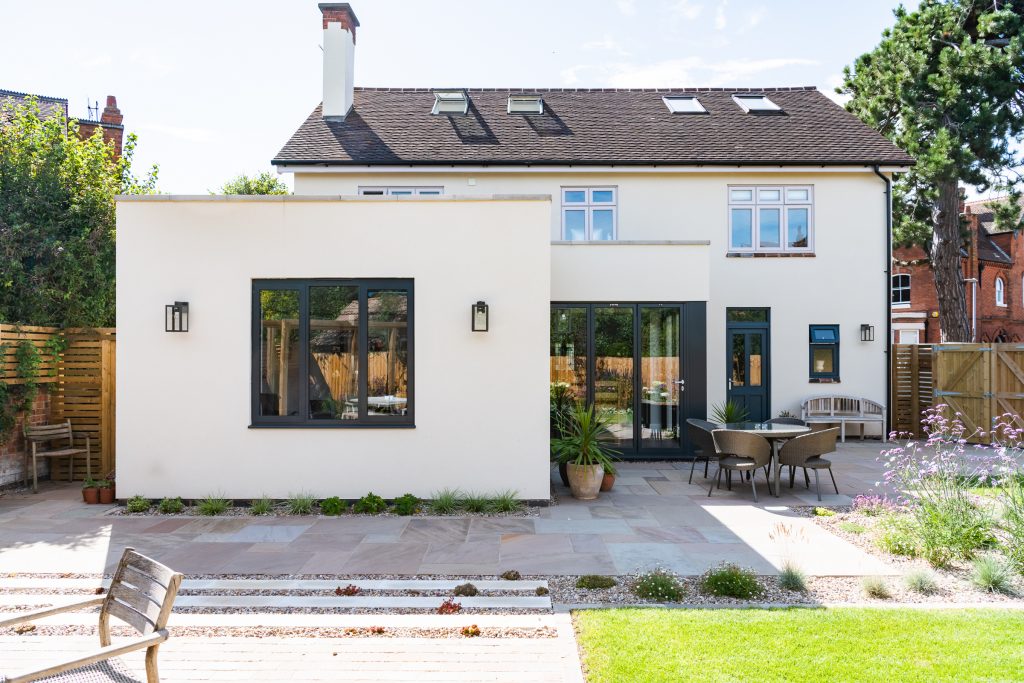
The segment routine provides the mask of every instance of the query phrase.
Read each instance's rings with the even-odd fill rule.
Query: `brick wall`
[[[20,486],[24,476],[26,464],[25,457],[26,453],[24,439],[22,433],[24,421],[28,419],[30,424],[43,424],[48,420],[50,405],[50,393],[44,384],[39,390],[31,411],[18,416],[16,424],[5,442],[0,442],[0,488],[12,485]],[[47,459],[43,459],[37,464],[39,477],[49,476],[49,466]]]

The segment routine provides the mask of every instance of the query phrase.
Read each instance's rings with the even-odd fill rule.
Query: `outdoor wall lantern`
[[[489,325],[489,306],[483,301],[479,301],[471,306],[471,329],[475,332],[484,332],[488,331]]]
[[[867,324],[862,324],[860,327],[860,335],[861,341],[868,342],[874,341],[875,337],[875,330],[874,326]]]
[[[177,302],[165,306],[165,328],[166,332],[188,332],[189,306],[188,302]]]

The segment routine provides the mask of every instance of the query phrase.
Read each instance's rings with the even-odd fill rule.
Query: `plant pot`
[[[83,499],[86,504],[97,504],[99,501],[99,489],[94,487],[82,488]]]
[[[574,497],[581,500],[591,500],[596,499],[603,479],[604,471],[602,465],[579,465],[568,463],[567,468],[569,486]]]
[[[569,481],[567,471],[567,463],[561,461],[558,465],[558,472],[562,482],[563,486],[569,487]]]
[[[615,474],[611,473],[605,472],[600,486],[600,492],[607,492],[612,490],[615,480]]]
[[[98,489],[98,502],[101,504],[112,504],[114,501],[114,492],[113,488],[106,487]]]

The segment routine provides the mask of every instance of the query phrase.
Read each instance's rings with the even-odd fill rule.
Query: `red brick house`
[[[989,199],[964,202],[963,217],[969,236],[962,250],[962,259],[968,315],[976,324],[975,340],[981,342],[1015,342],[1024,340],[1024,234],[1010,230],[1002,230],[996,226]],[[920,246],[894,248],[891,305],[894,343],[939,343],[943,338],[939,323],[937,298],[933,276],[927,256]]]
[[[116,97],[109,94],[106,98],[106,104],[100,115],[98,120],[83,118],[76,119],[79,127],[79,137],[85,139],[92,136],[97,129],[101,129],[104,141],[113,144],[118,157],[122,154],[124,132],[123,117],[117,105]],[[41,112],[44,116],[60,113],[67,119],[69,116],[68,99],[35,95]],[[0,104],[5,104],[9,101],[22,102],[33,96],[25,93],[0,89]]]

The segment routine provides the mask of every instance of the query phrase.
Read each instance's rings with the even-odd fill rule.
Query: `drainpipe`
[[[885,386],[886,424],[882,427],[889,433],[892,418],[891,393],[891,356],[892,334],[891,299],[892,273],[892,203],[891,180],[880,172],[879,165],[875,164],[872,171],[884,182],[886,203],[885,217],[886,231],[886,257],[885,272],[886,284],[885,291],[886,295],[885,306],[886,321],[885,354],[886,358],[885,369]]]

